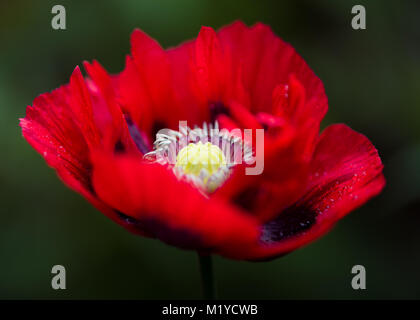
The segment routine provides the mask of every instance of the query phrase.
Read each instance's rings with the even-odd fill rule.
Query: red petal
[[[127,55],[126,60],[126,64],[118,79],[119,96],[121,107],[130,117],[139,128],[145,132],[150,133],[155,119],[153,112],[152,103],[146,89],[145,89],[139,73],[131,57]],[[150,136],[149,138],[155,139]]]
[[[250,28],[246,27],[242,22],[236,22],[229,26],[222,28],[218,33],[223,48],[230,48],[232,51],[232,62],[236,70],[242,67],[242,75],[245,88],[251,92],[252,100],[252,107],[254,112],[261,111],[270,112],[272,107],[271,95],[274,89],[277,85],[287,85],[291,74],[295,74],[296,78],[302,83],[307,93],[307,99],[314,107],[313,111],[322,114],[322,118],[327,109],[327,100],[322,83],[315,75],[305,62],[290,45],[286,43],[274,34],[269,27],[263,24],[259,23]]]
[[[296,203],[273,220],[263,226],[262,242],[249,250],[251,259],[271,258],[291,251],[314,240],[324,234],[340,219],[346,214],[360,206],[372,197],[380,193],[385,184],[382,172],[383,167],[377,151],[367,138],[344,125],[339,124],[328,127],[320,137],[311,166],[310,182],[304,196]]]
[[[275,129],[278,131],[275,136],[265,135],[264,148],[264,154],[257,162],[265,164],[261,174],[256,176],[250,176],[246,175],[243,167],[235,167],[233,173],[223,186],[217,190],[216,195],[231,199],[260,220],[264,222],[274,217],[279,211],[289,206],[300,197],[306,185],[309,165],[309,160],[305,159],[301,148],[297,148],[295,143],[300,137],[294,128],[287,124],[285,124],[280,128]]]
[[[221,101],[222,99],[221,93],[226,83],[226,80],[224,70],[225,65],[224,64],[220,43],[214,30],[209,27],[202,27],[195,43],[195,61],[193,72],[195,73],[197,85],[206,103],[210,101]]]
[[[34,100],[33,106],[27,106],[26,117],[20,121],[22,129],[22,133],[31,146],[43,156],[49,165],[55,168],[62,179],[72,188],[80,192],[86,190],[90,190],[89,173],[90,167],[88,147],[86,142],[77,124],[74,122],[69,103],[70,99],[70,92],[68,86],[64,86],[49,93],[42,94]]]
[[[320,211],[323,215],[321,220],[331,216],[337,219],[342,217],[365,202],[371,197],[379,193],[385,185],[385,181],[382,174],[383,166],[377,151],[371,143],[365,136],[354,131],[344,124],[336,124],[330,126],[324,131],[320,137],[311,166],[311,171],[309,187],[312,189],[310,197],[312,202],[316,202],[316,209]],[[321,197],[318,190],[324,190]],[[334,185],[330,184],[334,181]]]
[[[170,61],[172,74],[172,79],[175,101],[173,104],[172,108],[176,108],[178,112],[178,120],[187,120],[189,126],[202,125],[203,121],[208,121],[209,113],[208,104],[203,105],[203,98],[197,98],[201,95],[196,91],[198,90],[195,75],[191,70],[193,67],[193,58],[195,54],[195,42],[191,41],[174,48],[168,50],[167,53]]]
[[[240,128],[253,129],[262,129],[262,125],[259,123],[257,119],[249,110],[239,103],[235,102],[237,101],[231,101],[233,102],[229,103],[229,108],[231,116],[236,120],[240,127]]]
[[[70,104],[75,121],[78,125],[87,143],[91,147],[100,144],[101,138],[101,134],[95,122],[94,116],[94,112],[90,95],[79,67],[76,67],[70,79],[70,90],[71,94],[70,96],[71,100]],[[102,112],[99,115],[104,116]]]
[[[91,78],[90,86],[93,100],[94,99],[93,107],[97,104],[103,104],[104,106],[98,110],[99,115],[95,116],[96,121],[106,114],[110,117],[103,125],[102,131],[108,141],[104,143],[111,152],[112,152],[117,144],[120,144],[120,148],[123,148],[125,152],[136,153],[139,151],[134,142],[131,136],[122,112],[116,101],[116,90],[111,78],[106,71],[97,61],[93,61],[92,65],[85,61],[84,65],[88,74]]]
[[[99,137],[100,128],[96,126],[97,119],[93,119],[93,110],[104,106],[92,106],[92,102],[99,102],[105,99],[99,97],[99,92],[89,91],[83,79],[78,78],[81,71],[77,68],[72,78],[74,86],[71,90],[67,84],[49,93],[42,94],[34,100],[33,106],[28,106],[25,118],[20,120],[23,135],[33,148],[43,156],[48,164],[55,169],[58,175],[66,185],[83,196],[99,210],[118,223],[135,232],[142,234],[141,230],[133,229],[118,217],[114,210],[97,198],[91,182],[91,172],[92,168],[89,147],[81,128],[85,130],[86,137],[91,138],[90,142],[96,149],[99,145],[93,145]],[[81,125],[76,121],[83,121],[87,118],[88,124]],[[78,111],[78,117],[74,115],[73,110]],[[74,104],[81,100],[82,106]],[[96,85],[91,82],[91,91]]]
[[[139,29],[136,29],[131,36],[131,50],[134,63],[140,76],[141,86],[136,90],[144,90],[144,92],[150,100],[151,105],[148,105],[149,108],[153,108],[153,112],[155,120],[168,124],[174,118],[170,116],[177,110],[171,110],[168,104],[172,95],[170,67],[169,60],[167,54],[154,39],[151,38]]]
[[[93,182],[98,195],[109,205],[135,220],[140,227],[146,229],[151,234],[173,245],[200,250],[212,249],[217,251],[222,249],[226,245],[238,247],[238,250],[255,241],[258,234],[258,229],[254,220],[231,207],[226,203],[216,200],[210,200],[206,198],[187,182],[180,182],[170,170],[158,164],[144,163],[137,158],[115,157],[98,153],[95,157],[94,163]],[[183,237],[187,235],[188,240],[193,238],[197,241],[187,243]]]

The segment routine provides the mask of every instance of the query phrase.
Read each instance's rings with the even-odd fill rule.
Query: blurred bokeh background
[[[0,298],[121,299],[201,298],[201,291],[197,260],[194,252],[182,251],[153,240],[143,239],[130,234],[98,212],[81,197],[65,187],[43,160],[22,138],[17,119],[25,115],[25,109],[38,94],[51,90],[67,82],[74,67],[86,60],[98,59],[111,73],[122,71],[125,56],[129,51],[129,34],[138,26],[167,48],[197,35],[202,24],[218,28],[239,18],[249,25],[261,21],[271,26],[275,33],[293,45],[323,81],[329,98],[330,110],[322,126],[335,122],[344,122],[367,135],[378,149],[384,162],[387,187],[382,194],[341,221],[332,232],[313,244],[272,262],[258,263],[232,261],[217,257],[214,262],[220,298],[285,299],[420,299],[420,6],[418,1],[317,1],[189,0],[141,1],[137,0],[73,1],[16,1],[0,0]],[[51,7],[56,4],[63,4],[67,11],[67,31],[53,30],[51,26]],[[354,291],[351,287],[351,267],[357,264],[365,265],[367,272],[367,290]],[[367,30],[356,31],[351,28],[351,7],[357,4],[365,5],[367,13]],[[63,264],[67,271],[67,290],[51,290],[51,266]]]

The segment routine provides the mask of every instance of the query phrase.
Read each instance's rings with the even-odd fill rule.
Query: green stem
[[[198,254],[200,267],[201,275],[203,290],[203,295],[204,299],[213,300],[217,299],[216,298],[216,291],[213,270],[213,266],[212,259],[211,255],[206,255]]]

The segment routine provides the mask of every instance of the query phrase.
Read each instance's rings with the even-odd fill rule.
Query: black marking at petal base
[[[150,149],[147,144],[139,130],[137,126],[131,119],[128,115],[125,115],[125,118],[130,134],[138,149],[144,154],[150,151]]]
[[[166,243],[172,245],[185,249],[196,249],[200,247],[204,250],[207,248],[203,245],[202,238],[197,234],[192,231],[186,229],[176,228],[172,227],[165,223],[157,219],[147,218],[139,220],[125,214],[118,210],[114,209],[115,212],[122,221],[127,224],[135,227],[142,232],[148,235],[148,236],[157,238]]]
[[[224,114],[230,116],[230,110],[221,102],[213,102],[209,104],[210,112],[210,119],[211,123],[213,123],[217,120],[217,116],[221,114]]]
[[[125,222],[131,225],[135,225],[139,224],[139,220],[136,219],[125,214],[120,211],[114,209],[114,210],[118,216],[120,218]]]
[[[257,209],[255,208],[256,204],[256,199],[258,196],[262,191],[260,187],[252,185],[241,192],[235,196],[233,200],[235,204],[236,204],[247,211],[248,212],[253,212]]]
[[[118,140],[114,147],[114,153],[119,154],[120,154],[125,152],[125,147],[121,140]]]
[[[317,213],[313,209],[302,206],[292,206],[281,213],[274,219],[266,223],[262,226],[261,241],[267,244],[272,244],[284,240],[302,233],[311,228],[316,222]]]
[[[152,131],[152,135],[154,138],[159,131],[168,127],[164,122],[156,121],[153,124]]]
[[[86,169],[86,174],[79,178],[76,178],[80,181],[82,181],[83,185],[85,185],[88,191],[95,197],[97,197],[96,191],[93,184],[92,178],[92,174],[93,170],[91,165],[89,165]]]
[[[97,195],[92,182],[91,177],[89,177],[89,180],[87,184],[88,191],[94,196],[96,197]]]
[[[195,249],[203,246],[203,241],[200,235],[196,233],[191,230],[180,228],[173,227],[166,223],[157,219],[146,219],[141,221],[141,228],[167,244],[173,245],[185,249]]]

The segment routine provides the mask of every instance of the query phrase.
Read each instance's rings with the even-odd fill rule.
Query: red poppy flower
[[[84,64],[88,77],[84,77],[77,66],[68,84],[36,98],[21,123],[24,137],[45,159],[67,185],[81,194],[106,215],[127,229],[140,235],[157,238],[169,244],[202,252],[211,252],[232,258],[256,260],[272,258],[289,252],[316,239],[327,232],[337,221],[381,191],[385,183],[382,173],[382,164],[377,151],[367,138],[342,124],[331,125],[319,135],[320,123],[327,110],[327,99],[321,82],[291,46],[275,36],[267,25],[257,24],[251,28],[238,21],[216,32],[206,26],[202,28],[197,38],[172,49],[163,50],[158,43],[138,29],[131,35],[131,55],[127,56],[125,69],[118,76],[111,76],[96,62]],[[254,166],[245,160],[256,157],[255,135],[248,141],[243,133],[233,134],[232,129],[264,129],[264,168],[259,175],[247,175],[246,170]],[[240,157],[245,163],[228,164],[222,142],[245,147]],[[216,135],[217,143],[200,143],[200,139],[210,137],[210,128],[228,129]],[[186,150],[199,161],[192,166],[191,157],[183,164],[179,162]],[[189,134],[195,137],[189,146],[181,149],[180,140]],[[209,167],[202,159],[203,152],[217,160]],[[192,129],[179,128],[179,121],[186,121]],[[162,128],[171,129],[162,134]]]

